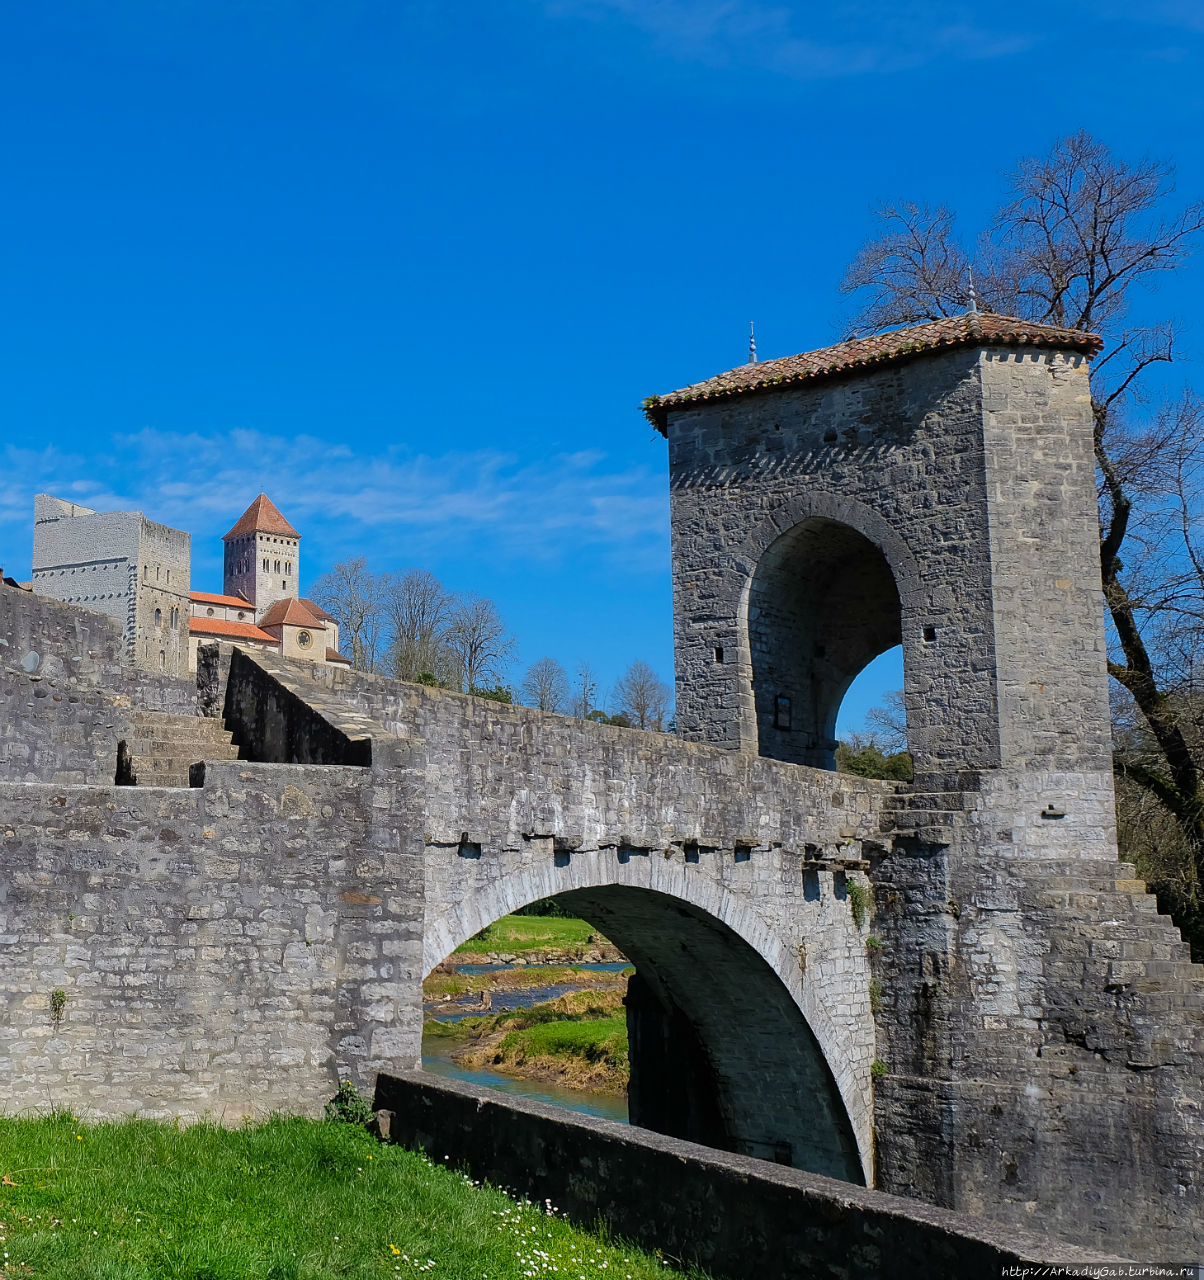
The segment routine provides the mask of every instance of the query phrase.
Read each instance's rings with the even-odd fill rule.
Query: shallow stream
[[[423,1037],[423,1070],[445,1077],[462,1080],[510,1094],[625,1123],[628,1119],[627,1098],[562,1087],[547,1082],[524,1080],[486,1069],[470,1070],[454,1062],[450,1056],[453,1046],[441,1038]],[[491,990],[491,1013],[527,1007],[554,999],[570,991],[583,989],[571,985],[558,984],[509,990]],[[455,1022],[467,1017],[482,1016],[480,1011],[461,1011],[441,1013],[441,1002],[430,1002],[425,1007],[425,1015],[443,1022]],[[463,975],[472,975],[509,969],[513,966],[497,964],[456,966]],[[618,972],[629,967],[629,962],[573,965],[578,968],[601,972]],[[528,972],[544,969],[563,969],[563,965],[550,966],[526,966]]]

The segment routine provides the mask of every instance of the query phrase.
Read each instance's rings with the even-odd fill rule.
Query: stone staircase
[[[1190,962],[1190,949],[1168,916],[1160,915],[1155,897],[1130,863],[1112,861],[1009,858],[1002,867],[1032,907],[1054,915],[1053,936],[1059,938],[1065,959],[1073,952],[1082,964],[1079,981],[1096,981],[1114,996],[1160,995],[1174,1004],[1199,1002],[1204,981],[1204,965]],[[933,791],[916,793],[902,792],[888,800],[881,813],[881,832],[891,838],[916,839],[939,848],[953,843],[956,824],[978,805],[974,791]]]
[[[881,833],[897,838],[914,838],[936,846],[947,846],[953,841],[955,822],[965,813],[976,806],[977,793],[960,791],[911,792],[905,791],[889,799],[881,809]]]
[[[203,761],[237,760],[240,751],[232,740],[232,734],[219,719],[197,716],[173,715],[159,712],[135,711],[133,715],[133,733],[123,752],[119,746],[118,784],[167,787],[186,787],[190,785],[190,767]]]
[[[1091,922],[1086,940],[1085,973],[1100,980],[1107,991],[1137,994],[1158,992],[1198,997],[1204,977],[1204,965],[1190,961],[1190,950],[1169,917],[1159,914],[1155,897],[1137,877],[1132,863],[1041,860],[1032,863],[1031,871],[1037,899],[1042,905],[1083,917]],[[1024,874],[1024,863],[1018,863],[1017,870]]]

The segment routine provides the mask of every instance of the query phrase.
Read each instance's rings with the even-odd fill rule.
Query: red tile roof
[[[300,603],[305,606],[322,621],[337,622],[335,618],[321,607],[311,600],[307,598],[300,598]]]
[[[247,600],[241,597],[194,591],[190,593],[190,599],[195,602],[205,604],[212,604],[244,610],[249,610],[251,606]]]
[[[275,646],[279,641],[253,624],[242,622],[234,622],[216,618],[194,618],[189,619],[189,629],[191,633],[218,635],[248,639]]]
[[[223,538],[223,541],[255,532],[261,532],[299,539],[301,535],[289,524],[266,495],[261,493],[252,503],[236,523]]]
[[[351,666],[350,660],[335,650],[328,647],[326,650],[326,658],[327,662],[333,662]]]
[[[1021,346],[1078,350],[1092,357],[1104,346],[1098,335],[988,313],[967,313],[845,342],[799,355],[745,365],[664,396],[651,396],[643,403],[645,414],[661,434],[666,434],[667,411],[687,404],[720,400],[835,375],[864,366],[905,360],[915,356],[962,347]]]
[[[324,623],[305,602],[298,598],[288,598],[275,602],[259,621],[260,627],[279,626],[285,624],[324,629]]]

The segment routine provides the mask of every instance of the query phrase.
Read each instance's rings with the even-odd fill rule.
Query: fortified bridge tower
[[[1202,973],[1130,868],[1117,862],[1089,374],[1097,337],[976,312],[737,370],[645,403],[646,414],[669,442],[678,732],[688,739],[795,763],[832,768],[837,708],[853,679],[875,656],[902,644],[907,731],[917,777],[873,861],[879,1073],[874,1102],[878,1186],[999,1218],[1033,1222],[1084,1240],[1117,1240],[1116,1194],[1150,1227],[1160,1221],[1200,1247],[1204,1137],[1201,1124]]]

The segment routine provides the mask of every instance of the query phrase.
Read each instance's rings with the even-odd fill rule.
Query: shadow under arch
[[[750,711],[753,722],[744,734],[762,756],[829,769],[834,768],[836,718],[843,698],[857,675],[876,657],[902,644],[907,665],[909,636],[903,616],[912,611],[917,584],[909,556],[895,554],[905,565],[901,580],[881,544],[846,521],[824,513],[825,507],[869,525],[896,554],[902,549],[893,533],[879,528],[882,520],[865,510],[845,510],[846,503],[827,504],[813,500],[796,512],[780,512],[762,533],[774,534],[757,556],[746,590],[743,612],[747,668],[752,693]]]
[[[565,908],[597,925],[635,964],[638,975],[629,988],[628,1022],[632,1057],[631,1122],[641,1127],[864,1185],[871,1180],[872,1118],[868,1096],[859,1095],[845,1071],[843,1092],[829,1064],[840,1034],[802,986],[796,957],[786,957],[770,932],[731,895],[713,885],[702,896],[722,898],[705,906],[642,884],[601,884],[558,892],[518,876],[487,913],[456,924],[444,917],[441,940],[426,948],[426,972],[491,920],[545,896],[554,896]],[[641,858],[637,861],[654,866],[662,859]]]

